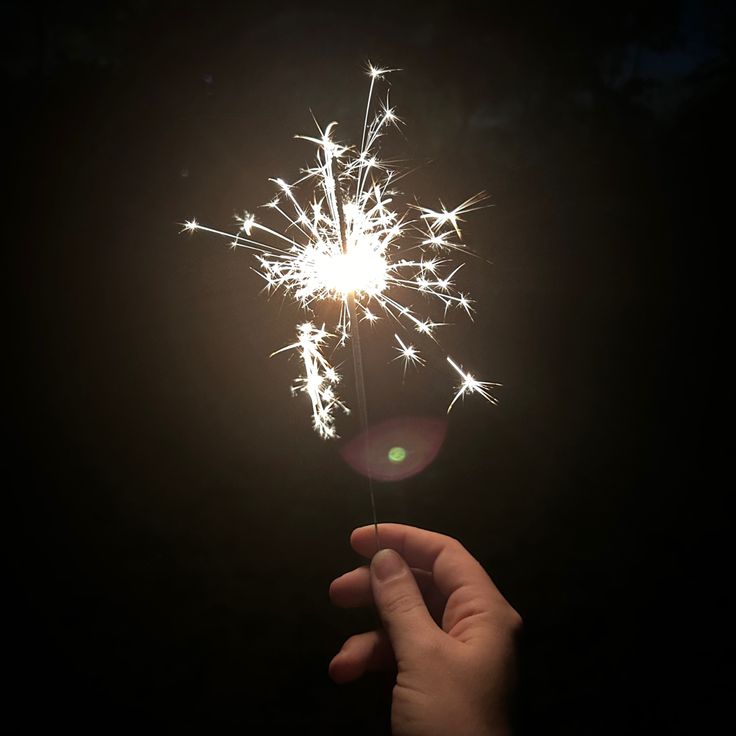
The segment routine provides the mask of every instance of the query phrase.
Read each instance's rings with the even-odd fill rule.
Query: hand
[[[396,524],[380,524],[379,531],[381,549],[377,554],[374,526],[359,527],[351,535],[351,544],[355,551],[371,560],[370,567],[360,567],[334,580],[329,590],[332,603],[345,608],[376,605],[385,629],[358,634],[348,639],[329,665],[330,676],[338,684],[355,680],[367,671],[396,668],[396,681],[393,690],[391,721],[394,736],[495,736],[509,733],[507,702],[514,681],[515,635],[522,625],[520,616],[503,597],[478,562],[455,539],[418,528]]]

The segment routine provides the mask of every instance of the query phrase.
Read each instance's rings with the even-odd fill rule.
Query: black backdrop
[[[333,611],[326,596],[329,581],[358,562],[346,543],[350,529],[371,519],[365,482],[342,463],[338,442],[323,442],[310,430],[306,401],[288,396],[296,364],[268,353],[292,340],[297,306],[262,295],[251,257],[212,237],[179,235],[177,224],[192,215],[217,227],[271,197],[270,175],[293,180],[312,152],[292,134],[311,131],[310,109],[320,121],[341,120],[340,135],[355,138],[366,93],[365,59],[404,70],[391,78],[391,96],[407,126],[390,146],[417,169],[405,186],[424,201],[456,202],[484,188],[493,206],[470,217],[464,233],[483,258],[462,276],[478,303],[477,320],[446,331],[443,343],[486,378],[502,382],[499,407],[468,400],[450,415],[448,439],[436,463],[416,478],[376,488],[379,516],[456,535],[478,557],[526,621],[517,722],[520,733],[683,733],[715,724],[725,691],[725,580],[718,567],[725,545],[727,483],[714,484],[711,470],[723,446],[716,408],[724,398],[715,346],[723,339],[714,293],[729,239],[727,191],[718,175],[733,127],[726,93],[733,81],[733,28],[723,3],[478,3],[399,5],[124,1],[103,3],[5,3],[2,7],[6,136],[5,257],[9,274],[6,497],[10,547],[10,716],[30,729],[48,720],[99,733],[132,726],[210,732],[226,728],[372,734],[386,731],[388,690],[380,675],[340,689],[327,679],[327,664],[346,636],[373,624],[372,613]],[[389,328],[379,325],[366,341],[368,399],[374,420],[401,414],[443,415],[451,386],[444,370],[426,370],[402,387],[399,365],[389,363]]]

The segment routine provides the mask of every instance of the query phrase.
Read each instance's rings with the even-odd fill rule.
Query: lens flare
[[[393,463],[399,463],[403,462],[407,458],[407,454],[406,450],[402,447],[395,446],[397,447],[393,447],[389,450],[387,455],[389,460]]]
[[[348,465],[361,474],[378,481],[388,482],[399,481],[416,475],[424,470],[434,461],[440,451],[445,439],[447,430],[447,419],[432,417],[415,417],[409,416],[390,419],[373,425],[365,431],[345,443],[341,448],[341,455]]]

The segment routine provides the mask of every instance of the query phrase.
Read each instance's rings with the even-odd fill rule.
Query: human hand
[[[496,736],[509,733],[507,703],[515,674],[515,635],[521,627],[521,617],[503,597],[481,566],[457,540],[434,532],[398,524],[381,524],[378,529],[382,548],[377,554],[374,526],[359,527],[352,533],[350,542],[355,551],[371,560],[370,567],[362,566],[332,581],[329,598],[338,606],[348,608],[376,605],[385,629],[363,633],[350,637],[330,663],[329,674],[336,683],[352,682],[368,671],[396,668],[396,680],[393,690],[391,719],[393,736]]]

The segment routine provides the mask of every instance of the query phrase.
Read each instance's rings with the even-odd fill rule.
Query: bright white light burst
[[[282,231],[259,223],[250,212],[237,219],[239,231],[232,234],[206,227],[193,220],[184,223],[184,231],[202,230],[231,238],[231,247],[254,250],[267,291],[284,290],[312,315],[318,302],[331,301],[341,304],[331,331],[307,321],[297,327],[297,341],[274,352],[294,351],[303,362],[303,373],[293,384],[294,393],[306,393],[311,402],[313,426],[324,437],[336,437],[335,410],[350,411],[335,392],[341,376],[325,355],[345,346],[361,320],[373,325],[381,314],[397,323],[402,331],[412,330],[434,341],[437,328],[447,323],[434,321],[398,299],[416,291],[442,307],[445,320],[450,310],[458,310],[472,318],[473,307],[468,295],[455,289],[454,278],[463,265],[453,261],[450,254],[465,251],[460,226],[464,215],[482,206],[485,194],[477,194],[451,210],[440,203],[440,210],[409,204],[399,209],[395,202],[400,193],[394,188],[399,173],[379,156],[378,141],[390,127],[402,124],[387,98],[374,110],[373,98],[376,82],[392,71],[369,66],[370,85],[360,148],[345,146],[333,140],[334,121],[323,130],[317,124],[318,136],[296,136],[317,146],[316,165],[302,171],[303,176],[293,184],[274,178],[278,193],[266,206],[286,222]],[[495,404],[491,389],[499,384],[477,380],[446,355],[448,363],[461,378],[447,411],[463,396],[474,393]],[[420,367],[426,363],[419,350],[395,333],[405,373],[408,366]],[[302,186],[309,189],[308,199],[296,196]]]

